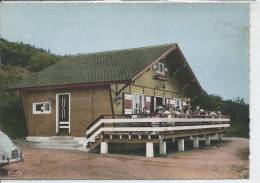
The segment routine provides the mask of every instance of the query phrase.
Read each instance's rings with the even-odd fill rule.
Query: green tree
[[[249,125],[250,121],[249,116],[249,105],[245,103],[243,99],[241,98],[236,98],[233,100],[224,100],[220,97],[215,95],[204,95],[206,96],[201,96],[195,99],[191,102],[192,107],[195,109],[196,106],[199,106],[205,110],[212,111],[218,111],[218,110],[222,112],[222,114],[229,115],[230,117],[230,122],[232,131],[231,131],[230,135],[235,136],[245,137],[249,137]]]

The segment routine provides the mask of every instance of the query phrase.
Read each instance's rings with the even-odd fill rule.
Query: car
[[[12,141],[4,132],[0,131],[0,167],[2,166],[9,165],[7,164],[18,162],[23,160],[23,156],[22,152]]]

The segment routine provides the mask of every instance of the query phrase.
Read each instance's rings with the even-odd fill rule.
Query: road
[[[62,150],[51,150],[35,149],[25,146],[21,147],[25,156],[23,162],[16,163],[0,169],[0,178],[3,179],[201,179],[248,178],[249,172],[249,165],[248,154],[249,140],[240,138],[231,138],[223,140],[225,142],[213,142],[211,146],[206,146],[201,142],[201,148],[197,149],[187,148],[186,152],[176,152],[176,145],[171,144],[171,147],[167,146],[168,150],[167,157],[144,158],[144,156],[129,154],[111,154],[105,155],[85,153],[85,152]]]

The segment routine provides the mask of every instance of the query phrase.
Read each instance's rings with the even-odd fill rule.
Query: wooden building
[[[177,44],[169,44],[156,46],[120,50],[78,55],[69,57],[50,67],[24,80],[16,85],[13,89],[18,89],[21,95],[28,128],[28,136],[51,136],[59,134],[65,134],[75,136],[85,136],[85,128],[101,115],[115,115],[149,113],[153,112],[156,106],[161,104],[166,106],[173,105],[181,107],[190,98],[203,94],[204,92],[193,73],[181,52]]]
[[[205,93],[195,76],[177,44],[166,44],[146,47],[109,51],[71,56],[44,70],[27,78],[11,88],[19,91],[22,99],[28,130],[29,137],[46,137],[60,135],[68,135],[76,137],[86,137],[86,129],[103,116],[106,115],[111,117],[132,115],[147,114],[153,113],[158,106],[163,106],[168,109],[174,106],[180,110],[186,107],[187,103],[194,98]]]

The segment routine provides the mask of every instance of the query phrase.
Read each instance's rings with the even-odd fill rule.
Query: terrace
[[[193,114],[189,115],[185,114],[178,114],[159,117],[146,114],[140,115],[118,115],[114,116],[108,115],[102,115],[87,128],[86,135],[87,140],[86,144],[86,148],[90,150],[93,149],[100,144],[100,153],[104,154],[108,153],[108,143],[146,143],[146,157],[154,157],[153,143],[159,143],[161,155],[166,155],[166,142],[172,142],[176,140],[178,141],[178,147],[179,151],[184,151],[184,145],[185,139],[193,139],[194,148],[199,148],[199,138],[205,138],[205,145],[210,145],[210,138],[214,135],[218,134],[218,139],[221,140],[223,133],[227,132],[230,126],[230,121],[229,116],[221,115],[205,115]]]

